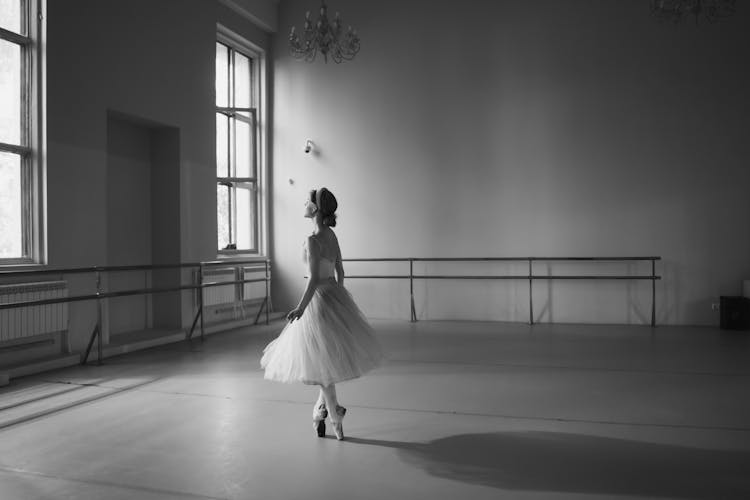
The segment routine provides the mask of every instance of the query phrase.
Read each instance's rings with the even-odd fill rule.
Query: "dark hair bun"
[[[332,214],[328,215],[327,215],[322,218],[322,224],[326,226],[333,227],[337,226],[336,225],[337,214]]]
[[[322,223],[327,226],[332,227],[336,227],[336,216],[335,212],[338,206],[335,196],[326,188],[321,188],[320,193],[320,204],[319,209],[322,215]]]

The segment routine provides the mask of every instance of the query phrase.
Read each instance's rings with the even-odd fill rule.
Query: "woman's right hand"
[[[287,320],[291,322],[301,317],[304,311],[304,309],[298,308],[293,309],[295,310],[290,311],[287,315]]]

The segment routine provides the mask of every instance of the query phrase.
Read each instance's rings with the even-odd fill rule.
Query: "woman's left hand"
[[[294,310],[290,311],[287,315],[287,320],[292,321],[298,319],[303,315],[304,309],[300,308],[295,308]]]

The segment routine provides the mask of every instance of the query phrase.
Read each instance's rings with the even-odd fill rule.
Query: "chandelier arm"
[[[315,60],[317,53],[317,47],[312,47],[312,49],[307,51],[305,54],[305,61],[308,62],[312,62]]]
[[[702,17],[710,23],[714,23],[723,18],[730,17],[736,13],[736,0],[651,0],[650,5],[651,14],[660,21],[671,21],[678,24],[684,17],[692,15],[697,25]]]
[[[317,19],[313,24],[310,13],[306,12],[304,28],[300,33],[296,33],[293,26],[289,37],[290,52],[294,58],[311,62],[315,60],[318,52],[322,53],[326,63],[329,56],[337,63],[353,59],[360,49],[360,41],[355,30],[350,27],[344,32],[341,17],[337,11],[332,23],[328,18],[326,0],[322,0]]]

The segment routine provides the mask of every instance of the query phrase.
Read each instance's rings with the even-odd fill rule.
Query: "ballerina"
[[[314,230],[304,244],[304,259],[308,265],[309,278],[305,291],[297,307],[287,314],[288,323],[276,339],[266,345],[260,364],[265,370],[264,378],[285,383],[300,382],[321,387],[313,411],[313,426],[319,438],[325,436],[325,418],[330,417],[336,439],[344,439],[342,421],[347,410],[338,404],[335,384],[358,377],[378,366],[383,360],[382,350],[371,327],[349,293],[344,287],[344,272],[338,240],[332,229],[336,224],[337,200],[326,187],[311,191],[305,205],[305,217],[312,219]]]

